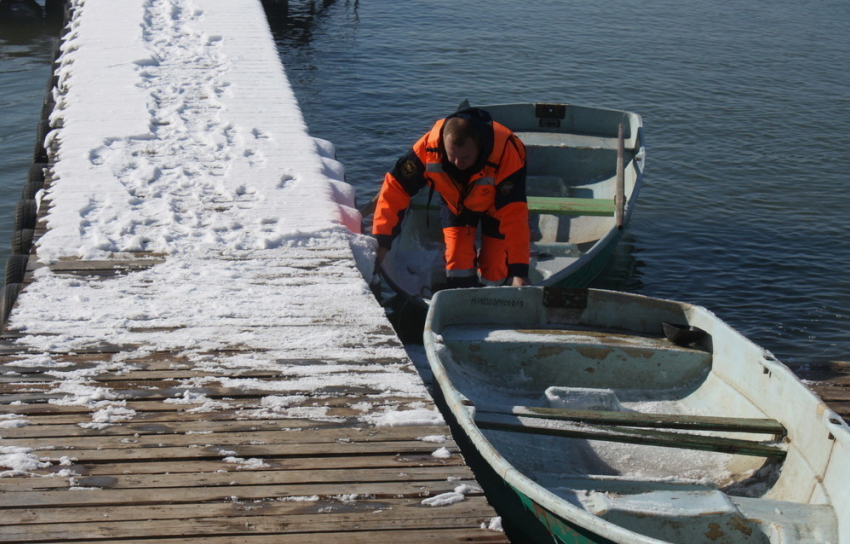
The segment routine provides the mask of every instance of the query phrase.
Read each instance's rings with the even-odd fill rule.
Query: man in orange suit
[[[417,141],[386,175],[376,205],[373,223],[373,235],[378,241],[378,260],[379,264],[389,250],[413,195],[427,185],[441,196],[441,221],[445,242],[446,272],[449,288],[489,285],[528,285],[530,240],[526,196],[526,172],[525,149],[521,141],[506,127],[494,121],[486,111],[478,108],[466,108],[438,121],[430,131]],[[481,226],[481,248],[477,253],[475,246],[476,229]]]

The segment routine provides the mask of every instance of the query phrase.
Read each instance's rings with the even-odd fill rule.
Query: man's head
[[[465,170],[475,165],[478,160],[481,149],[481,138],[475,126],[467,120],[460,117],[451,117],[446,122],[443,128],[443,141],[448,162],[460,170]]]

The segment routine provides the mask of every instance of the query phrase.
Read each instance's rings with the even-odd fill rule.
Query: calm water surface
[[[850,55],[850,3],[843,1],[801,2],[796,0],[691,2],[665,0],[604,2],[492,0],[486,3],[458,0],[290,2],[289,10],[270,11],[270,19],[287,72],[313,134],[331,140],[362,202],[376,194],[384,172],[437,119],[452,111],[465,97],[474,103],[567,102],[636,111],[643,116],[648,144],[646,182],[626,237],[612,264],[595,285],[702,304],[792,366],[850,358],[850,239],[844,232],[850,201],[847,167],[850,163],[850,79],[845,64]]]
[[[384,172],[436,119],[452,111],[466,97],[474,103],[567,102],[636,111],[643,116],[649,151],[644,189],[626,236],[610,266],[596,286],[688,301],[706,306],[789,365],[850,359],[850,238],[844,233],[850,202],[847,167],[850,162],[850,77],[845,69],[850,53],[850,4],[846,0],[810,2],[796,0],[688,2],[666,0],[590,2],[543,0],[535,2],[492,1],[291,0],[288,9],[269,0],[267,6],[280,53],[312,134],[333,142],[362,203],[376,194]],[[27,28],[0,26],[0,242],[3,263],[9,253],[14,210],[30,161],[57,29],[40,23]]]
[[[43,21],[25,23],[0,20],[0,258],[4,267],[11,250],[11,244],[14,225],[14,208],[20,197],[33,157],[37,127],[41,117],[42,107],[60,27],[56,24]]]

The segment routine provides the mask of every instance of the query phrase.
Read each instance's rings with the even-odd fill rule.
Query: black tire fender
[[[22,288],[22,284],[18,283],[5,284],[1,293],[0,291],[0,323],[2,323],[2,327],[5,327],[7,321]]]
[[[23,283],[29,258],[29,255],[16,254],[18,255],[11,255],[6,262],[5,275],[5,284]]]
[[[12,249],[12,254],[20,255],[21,254],[29,254],[31,249],[34,235],[34,229],[23,229],[21,230],[15,230],[13,234]]]
[[[37,221],[37,202],[33,199],[25,199],[18,202],[15,209],[15,230],[34,229]]]

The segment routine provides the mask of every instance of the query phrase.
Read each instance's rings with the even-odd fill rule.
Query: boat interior
[[[712,371],[715,352],[710,333],[679,345],[664,335],[659,322],[657,333],[580,325],[518,329],[487,325],[452,325],[440,328],[440,357],[453,384],[488,441],[516,469],[552,493],[588,513],[622,527],[665,542],[696,543],[838,543],[836,515],[832,507],[791,491],[779,481],[784,470],[797,470],[789,464],[806,462],[785,447],[786,430],[762,411],[726,377]]]

